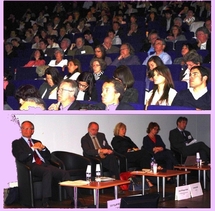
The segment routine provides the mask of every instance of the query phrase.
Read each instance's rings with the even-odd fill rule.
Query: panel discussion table
[[[179,186],[179,175],[185,175],[191,172],[189,171],[173,170],[168,170],[165,172],[159,171],[156,173],[154,173],[148,170],[144,171],[134,171],[130,173],[133,175],[137,175],[142,176],[142,195],[144,195],[145,178],[145,176],[150,177],[157,177],[157,192],[159,192],[159,177],[163,178],[162,179],[163,191],[163,198],[165,198],[165,178],[171,177],[175,177],[176,175],[177,181],[177,186]]]
[[[114,187],[114,191],[115,199],[119,198],[118,197],[118,191],[117,186],[122,185],[128,184],[131,182],[127,180],[113,180],[111,181],[104,181],[100,182],[92,181],[88,184],[86,184],[86,181],[83,181],[78,184],[78,181],[77,183],[74,181],[68,181],[60,182],[59,184],[62,186],[66,186],[73,187],[74,189],[74,207],[77,208],[77,188],[82,188],[93,189],[94,191],[94,205],[96,205],[96,208],[99,208],[99,190],[102,189],[112,187]]]
[[[178,165],[173,167],[176,169],[184,169],[185,171],[190,170],[197,170],[198,172],[198,181],[199,183],[201,179],[200,172],[203,171],[203,186],[205,190],[206,188],[206,171],[210,171],[211,169],[210,165],[203,165],[199,167],[195,166],[197,165],[193,166],[188,166]],[[187,175],[185,175],[185,183],[187,186]]]

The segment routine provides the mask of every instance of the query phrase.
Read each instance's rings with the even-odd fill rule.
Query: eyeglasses
[[[88,86],[89,85],[83,85],[85,84],[78,83],[79,87],[82,87],[86,89]]]
[[[65,89],[63,88],[59,88],[58,91],[59,92],[65,91],[72,92],[74,91],[72,90]]]

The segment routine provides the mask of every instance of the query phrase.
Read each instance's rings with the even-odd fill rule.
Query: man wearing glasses
[[[177,93],[172,103],[172,106],[179,106],[192,107],[196,109],[197,110],[210,110],[211,108],[211,92],[212,91],[208,90],[207,85],[209,80],[210,74],[208,69],[202,66],[195,66],[191,68],[189,76],[189,84],[190,88],[185,90],[183,90]]]
[[[77,82],[73,80],[67,79],[66,79],[61,82],[61,83],[58,90],[57,95],[58,102],[56,103],[51,104],[48,109],[49,110],[63,110],[61,111],[70,110],[80,110],[80,104],[76,99],[78,91],[78,89]]]

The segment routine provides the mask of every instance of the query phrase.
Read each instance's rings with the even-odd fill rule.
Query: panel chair
[[[86,173],[87,165],[91,165],[92,166],[91,160],[81,155],[75,153],[64,151],[54,151],[51,153],[55,162],[59,163],[60,168],[68,171],[70,175],[70,180],[85,180],[86,178]],[[61,198],[66,199],[67,197],[66,192],[64,191],[62,191],[63,197]]]
[[[42,182],[40,177],[33,176],[31,171],[29,167],[26,165],[16,160],[17,176],[18,182],[19,198],[19,202],[20,204],[30,208],[31,207],[32,208],[36,206],[36,200],[41,199],[42,199]],[[57,183],[60,181],[53,180],[52,191],[52,200],[57,200],[61,201],[62,200],[61,195],[61,186]],[[51,159],[51,164],[59,168],[60,167],[57,162],[52,161]]]

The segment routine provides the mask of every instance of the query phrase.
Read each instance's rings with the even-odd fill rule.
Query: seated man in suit
[[[102,102],[96,105],[101,110],[106,110],[110,111],[119,110],[134,110],[134,108],[129,104],[125,102],[120,102],[123,96],[124,92],[124,87],[121,81],[115,79],[112,79],[105,81],[102,87]]]
[[[80,55],[87,54],[94,54],[94,51],[92,47],[88,45],[85,45],[85,39],[83,37],[79,37],[77,38],[76,39],[75,45],[74,43],[73,43],[70,48],[70,50],[69,50],[67,55],[70,56]]]
[[[60,181],[65,181],[70,180],[70,176],[68,172],[64,170],[58,168],[50,164],[51,156],[50,152],[46,146],[41,143],[41,141],[37,140],[31,138],[34,132],[34,126],[32,122],[28,121],[24,121],[21,125],[21,131],[22,137],[13,141],[12,144],[12,152],[14,157],[19,161],[29,166],[31,170],[33,175],[42,178],[42,199],[43,207],[49,207],[49,197],[51,197],[52,182],[52,178],[56,178]],[[67,193],[73,202],[73,192],[72,188],[68,187],[66,189]]]
[[[196,155],[197,152],[201,153],[200,154],[201,159],[206,163],[210,162],[210,148],[203,142],[199,142],[193,141],[194,139],[189,131],[185,130],[187,125],[188,119],[185,117],[179,117],[176,122],[177,126],[178,127],[170,131],[169,135],[169,139],[171,146],[171,148],[177,151],[183,155],[183,157],[191,156],[192,155]],[[188,144],[192,141],[195,142],[192,144]]]
[[[70,110],[79,110],[80,108],[80,104],[76,99],[78,92],[78,86],[76,81],[68,79],[63,79],[65,80],[62,80],[57,93],[58,97],[57,95],[58,102],[56,103],[51,104],[48,109],[49,110],[63,110],[61,111]]]
[[[189,76],[189,89],[183,90],[177,93],[174,99],[173,98],[172,106],[179,106],[192,107],[196,109],[197,110],[210,110],[211,108],[211,94],[210,90],[207,89],[207,84],[209,80],[209,70],[206,68],[202,66],[195,66],[191,68]]]
[[[90,122],[88,126],[88,133],[85,134],[81,139],[81,145],[83,150],[83,154],[87,156],[91,156],[100,157],[102,162],[103,166],[109,170],[110,174],[110,176],[114,178],[119,179],[119,169],[117,160],[114,154],[112,149],[108,143],[106,139],[105,134],[103,133],[97,132],[99,131],[99,127],[98,123],[94,122]]]

